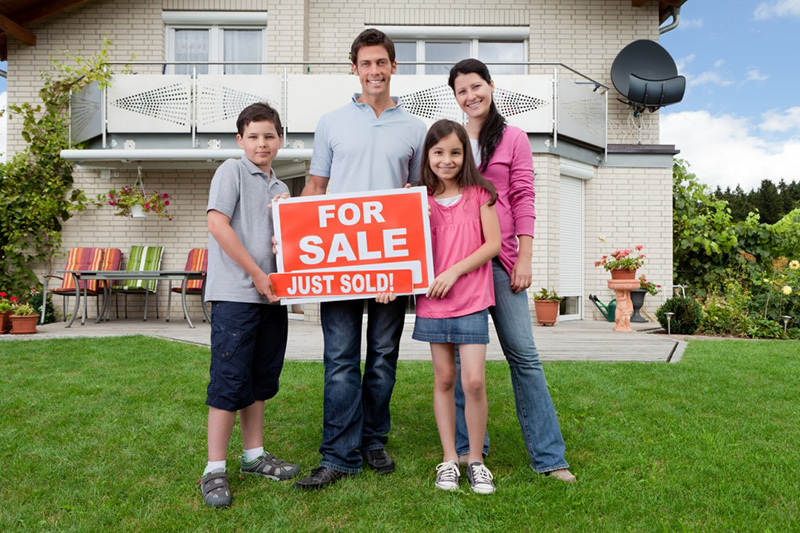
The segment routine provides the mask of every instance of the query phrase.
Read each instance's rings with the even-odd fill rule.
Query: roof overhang
[[[204,169],[215,168],[222,162],[228,159],[240,159],[244,152],[240,149],[189,149],[79,149],[61,150],[60,155],[63,159],[77,164],[84,168],[129,168],[139,166],[149,168]],[[311,159],[312,149],[281,148],[275,159],[275,166],[284,166],[291,163],[302,163]]]
[[[29,46],[36,46],[36,35],[29,30],[25,26],[51,17],[62,12],[93,0],[5,0],[0,3],[0,60],[7,60],[7,43],[9,37],[16,39]]]

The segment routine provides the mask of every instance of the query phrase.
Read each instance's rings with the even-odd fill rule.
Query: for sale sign
[[[293,198],[277,201],[273,210],[275,232],[279,245],[277,261],[279,273],[270,275],[276,293],[285,304],[316,301],[367,298],[382,292],[393,292],[397,294],[425,293],[433,277],[433,271],[426,189],[422,186],[406,189]]]

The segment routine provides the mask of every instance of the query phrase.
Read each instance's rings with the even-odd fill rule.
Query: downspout
[[[680,13],[681,7],[675,6],[669,6],[667,9],[668,14],[672,17],[672,22],[665,26],[659,28],[659,36],[674,29],[679,26],[680,20]]]

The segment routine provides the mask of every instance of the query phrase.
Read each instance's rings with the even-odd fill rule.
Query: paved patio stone
[[[632,324],[636,331],[629,333],[613,332],[611,323],[592,321],[563,321],[552,327],[534,327],[534,334],[542,361],[590,361],[678,362],[686,343],[680,338],[652,332],[660,329],[656,323]],[[210,326],[197,317],[195,329],[190,329],[184,320],[173,318],[171,322],[151,319],[145,322],[140,319],[117,320],[96,324],[93,318],[82,327],[78,321],[70,328],[65,328],[64,321],[38,327],[39,333],[32,335],[1,335],[0,340],[47,339],[133,335],[144,335],[209,346]],[[287,359],[321,361],[323,344],[321,328],[318,324],[290,319]],[[430,356],[428,344],[416,341],[411,338],[413,323],[407,321],[401,343],[400,360],[429,360]],[[490,326],[490,342],[487,354],[489,360],[502,360],[503,356],[494,331]],[[362,351],[365,344],[362,340]]]

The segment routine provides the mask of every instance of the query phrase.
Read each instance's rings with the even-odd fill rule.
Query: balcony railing
[[[107,135],[135,138],[136,134],[167,134],[186,139],[185,148],[198,148],[197,138],[207,134],[236,132],[235,121],[241,109],[253,102],[265,101],[280,111],[284,126],[284,141],[290,145],[293,136],[313,133],[321,115],[343,105],[360,88],[353,75],[290,73],[300,65],[308,72],[311,65],[341,66],[341,63],[263,63],[279,73],[259,75],[230,75],[116,74],[107,90],[100,90],[95,84],[73,96],[71,114],[71,140],[76,143],[92,140],[97,148],[108,148]],[[495,76],[495,102],[509,123],[527,132],[552,135],[555,144],[561,135],[604,150],[606,143],[607,121],[607,87],[563,64],[545,63],[524,63],[526,70],[542,72],[537,74]],[[394,75],[392,81],[392,93],[399,97],[405,108],[428,124],[444,117],[463,122],[464,117],[444,76]],[[156,65],[150,62],[136,65]]]

